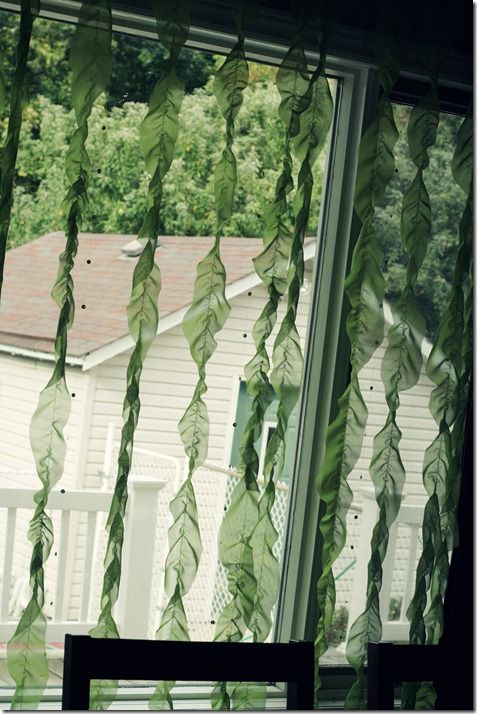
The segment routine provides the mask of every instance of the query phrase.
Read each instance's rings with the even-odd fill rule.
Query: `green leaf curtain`
[[[111,10],[107,0],[92,0],[83,4],[70,54],[73,105],[77,128],[72,136],[66,159],[66,171],[69,187],[64,201],[66,220],[66,243],[64,252],[60,255],[58,275],[51,294],[60,309],[55,344],[55,362],[52,376],[40,395],[38,404],[31,421],[30,440],[41,488],[35,495],[35,510],[27,533],[33,547],[30,568],[31,597],[21,617],[15,632],[8,645],[8,667],[16,686],[12,708],[33,708],[37,706],[48,678],[48,670],[45,639],[46,619],[43,609],[45,592],[44,579],[44,568],[53,544],[53,524],[46,510],[50,491],[62,476],[66,447],[63,430],[69,418],[71,397],[66,384],[65,366],[68,334],[74,319],[74,302],[72,272],[78,245],[78,233],[88,200],[88,183],[89,163],[86,147],[88,132],[88,122],[94,103],[108,85],[111,69]],[[25,36],[20,35],[18,56],[22,58],[27,51],[31,27],[28,23]],[[17,142],[20,120],[19,110],[16,102],[12,102],[10,123],[16,122]],[[7,192],[11,192],[11,180],[6,185]],[[15,79],[11,96],[22,88],[15,90]],[[9,174],[13,174],[13,167],[8,167]],[[23,82],[24,70],[19,76]]]
[[[288,422],[300,394],[303,358],[296,322],[304,275],[304,245],[313,194],[313,167],[330,133],[334,111],[329,82],[325,74],[328,27],[315,27],[318,66],[310,69],[306,53],[310,25],[317,19],[311,9],[297,16],[292,41],[277,71],[278,113],[283,126],[283,156],[273,198],[263,211],[263,248],[253,263],[267,298],[253,327],[255,354],[243,368],[252,409],[240,443],[239,478],[220,529],[218,551],[227,575],[228,599],[217,619],[214,639],[232,643],[250,636],[256,643],[269,638],[280,581],[280,566],[274,549],[278,536],[272,517],[276,485],[283,470]],[[59,308],[54,367],[32,419],[30,437],[40,482],[28,535],[32,545],[30,572],[31,597],[8,646],[8,667],[16,685],[12,708],[38,707],[47,679],[44,567],[53,544],[53,523],[47,511],[49,493],[61,477],[66,450],[63,431],[69,417],[70,396],[66,381],[67,338],[74,319],[73,272],[80,228],[89,200],[88,120],[111,75],[111,9],[109,0],[84,0],[70,48],[71,98],[77,123],[66,158],[65,245],[52,294]],[[334,566],[347,541],[346,520],[353,496],[348,480],[360,456],[368,415],[358,376],[384,339],[384,283],[376,211],[395,172],[394,148],[398,137],[391,95],[401,69],[392,37],[379,60],[380,98],[360,143],[354,205],[360,228],[344,290],[350,307],[346,325],[350,351],[350,379],[328,431],[317,485],[322,511],[318,526],[322,543],[317,586],[316,693],[320,703],[320,662],[328,648],[327,637],[335,609],[336,593]],[[186,597],[196,576],[203,551],[193,477],[208,455],[207,368],[231,309],[226,294],[226,272],[221,257],[221,242],[234,209],[234,195],[241,173],[233,146],[249,77],[245,33],[253,26],[257,5],[237,2],[233,5],[237,40],[215,74],[214,93],[224,124],[223,146],[214,170],[215,234],[211,249],[198,263],[192,301],[182,324],[197,375],[196,385],[178,427],[187,459],[187,475],[170,505],[173,521],[168,534],[169,549],[165,564],[166,604],[155,636],[160,639],[189,640]],[[407,613],[412,644],[438,643],[443,629],[443,604],[449,572],[449,555],[458,543],[457,511],[460,488],[460,466],[472,360],[472,117],[467,116],[458,134],[452,164],[453,178],[467,199],[457,232],[459,244],[450,299],[425,368],[434,386],[428,406],[439,432],[426,450],[422,478],[428,497],[422,525],[423,550],[417,568],[414,594]],[[369,469],[379,512],[372,533],[365,608],[349,630],[346,654],[357,675],[346,701],[348,708],[365,708],[364,676],[367,642],[381,639],[382,627],[379,600],[390,529],[398,516],[406,475],[400,454],[400,394],[417,384],[423,363],[421,345],[426,325],[415,300],[419,274],[432,234],[432,210],[425,177],[439,125],[438,68],[433,66],[428,90],[411,111],[407,131],[408,151],[416,172],[402,197],[400,236],[408,267],[395,305],[381,370],[387,407],[386,421],[375,437]],[[158,38],[168,53],[168,61],[151,94],[148,111],[140,126],[140,145],[150,177],[140,237],[142,250],[134,271],[127,316],[134,347],[128,364],[116,482],[107,523],[107,541],[99,617],[92,636],[115,638],[121,636],[112,612],[119,594],[129,476],[140,409],[140,380],[147,354],[157,334],[161,276],[156,259],[164,184],[174,157],[184,85],[178,73],[178,60],[190,32],[187,0],[154,0]],[[10,109],[0,177],[0,277],[5,257],[26,83],[29,43],[38,2],[22,0],[17,60],[10,93]],[[264,706],[265,685],[219,682],[212,692],[213,709],[252,708]],[[264,428],[265,412],[276,397],[278,401],[276,427],[266,447],[263,489],[258,486],[259,458],[256,446]],[[408,707],[431,706],[435,695],[429,683],[404,687],[403,701]],[[95,682],[91,694],[92,709],[105,709],[115,698],[117,682]],[[152,709],[172,709],[172,681],[159,683],[148,705]],[[0,77],[0,101],[6,84]],[[270,338],[277,327],[271,351]]]

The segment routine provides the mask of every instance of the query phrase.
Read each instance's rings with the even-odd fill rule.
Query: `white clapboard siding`
[[[414,388],[400,394],[401,404],[397,414],[397,422],[402,432],[402,438],[400,444],[400,453],[406,472],[406,481],[404,489],[404,503],[422,505],[428,499],[422,481],[422,471],[424,452],[439,431],[428,409],[430,395],[434,385],[426,376],[424,363],[421,372],[420,380]],[[360,385],[369,413],[361,453],[356,465],[348,480],[357,502],[361,502],[360,490],[374,488],[368,467],[373,453],[373,438],[384,424],[388,412],[381,376],[381,363],[387,344],[386,338],[360,374]],[[410,539],[410,530],[400,526],[398,533],[398,543],[391,587],[391,595],[400,597],[403,593]],[[350,512],[347,520],[348,530],[347,543],[334,568],[335,575],[342,573],[355,557],[359,538],[360,516]],[[337,607],[343,605],[348,606],[351,593],[355,585],[356,570],[352,567],[337,580]]]
[[[54,363],[0,354],[0,487],[17,486],[40,487],[29,439],[29,430],[32,415],[37,405],[39,395],[51,376]],[[66,488],[74,486],[77,476],[78,451],[79,445],[78,436],[84,404],[82,384],[85,377],[78,368],[70,368],[68,372],[68,387],[75,396],[71,401],[71,415],[65,430],[67,449],[61,485]],[[31,556],[31,544],[27,538],[28,524],[33,512],[34,504],[32,500],[31,510],[19,509],[17,513],[17,527],[12,572],[13,582],[27,579],[29,563]],[[55,551],[53,549],[46,571],[45,581],[47,594],[54,591],[54,584],[56,577]],[[2,520],[0,524],[0,549],[4,546],[5,524]],[[55,515],[53,519],[54,528],[58,532],[59,524],[59,516]],[[46,603],[46,610],[49,614],[50,601],[47,596]]]
[[[32,415],[37,405],[39,394],[48,381],[52,373],[53,366],[52,362],[45,362],[1,354],[0,359],[1,366],[0,375],[0,434],[1,446],[0,479],[3,473],[16,471],[26,474],[30,468],[35,474],[35,466],[29,440],[29,428]],[[71,401],[71,415],[64,433],[68,446],[65,462],[64,483],[72,486],[75,476],[75,464],[77,460],[77,434],[83,405],[81,384],[83,376],[78,369],[70,369],[68,373],[68,386],[75,397]],[[31,480],[26,476],[23,485],[32,486]]]
[[[177,425],[192,395],[197,379],[196,367],[190,356],[189,348],[181,327],[177,326],[166,333],[159,335],[149,352],[141,378],[141,411],[134,443],[143,448],[166,453],[182,460],[184,452]],[[205,397],[209,412],[210,428],[208,462],[227,466],[230,454],[232,425],[236,409],[234,387],[238,376],[243,376],[244,365],[254,355],[254,345],[251,333],[253,325],[263,306],[266,295],[264,287],[256,287],[250,296],[246,293],[231,300],[231,314],[224,328],[217,337],[218,347],[207,367],[207,379],[208,391]],[[131,350],[96,367],[96,387],[85,469],[85,487],[99,487],[101,483],[100,473],[103,463],[108,425],[112,422],[116,425],[118,434],[122,424],[122,406],[125,390],[127,365]],[[77,540],[72,592],[76,590],[81,580],[82,553],[85,547],[85,539]],[[309,294],[303,294],[297,323],[304,342],[309,298]],[[269,342],[270,353],[278,328],[278,324]],[[212,542],[204,545],[204,552],[212,547]],[[79,524],[79,534],[83,534],[83,525]],[[202,567],[207,568],[210,564],[204,560]],[[194,597],[203,595],[195,592]],[[205,514],[205,504],[201,504]]]
[[[154,449],[182,459],[184,453],[177,425],[192,395],[197,379],[196,367],[190,356],[188,345],[180,325],[164,334],[159,335],[148,355],[141,379],[141,410],[135,442],[148,449]],[[232,407],[231,402],[234,380],[239,375],[243,375],[244,364],[253,356],[254,348],[251,332],[254,322],[263,306],[265,291],[261,286],[252,290],[252,296],[245,294],[231,300],[232,311],[228,321],[217,339],[218,346],[207,367],[207,379],[208,391],[205,398],[209,411],[210,422],[209,461],[224,465],[230,455],[223,451],[231,424],[227,422]],[[122,421],[122,404],[125,388],[125,377],[130,350],[97,367],[95,405],[90,435],[86,468],[86,486],[98,485],[97,473],[102,465],[108,424],[113,421],[120,429]],[[305,327],[308,295],[304,294],[299,321],[302,335]]]

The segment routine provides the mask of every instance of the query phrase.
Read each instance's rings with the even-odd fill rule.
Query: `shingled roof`
[[[68,338],[68,355],[80,358],[127,335],[126,307],[129,301],[132,273],[138,259],[122,257],[121,248],[136,236],[80,233],[79,248],[73,273],[76,305],[75,321]],[[58,256],[64,248],[65,238],[63,233],[55,232],[43,236],[27,244],[9,251],[6,256],[5,275],[0,308],[0,345],[52,354],[59,310],[50,295],[58,267]],[[164,317],[190,304],[197,264],[212,245],[213,239],[209,237],[162,236],[156,255],[162,274],[162,287],[159,303],[160,317]],[[260,252],[261,241],[255,238],[227,238],[222,239],[222,258],[227,270],[227,283],[231,284],[253,272],[252,258]]]

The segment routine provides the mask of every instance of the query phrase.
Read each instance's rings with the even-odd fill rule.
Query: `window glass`
[[[75,323],[69,335],[67,382],[73,398],[71,418],[65,431],[68,448],[61,488],[68,494],[76,490],[97,495],[97,511],[87,515],[81,505],[66,519],[58,505],[52,507],[55,526],[55,545],[45,570],[51,658],[50,688],[59,684],[63,632],[54,623],[67,621],[66,631],[87,631],[98,617],[108,495],[114,483],[130,344],[127,339],[126,309],[136,259],[134,241],[143,219],[148,179],[140,152],[138,127],[147,110],[148,95],[165,62],[165,54],[156,40],[114,34],[113,75],[107,96],[93,109],[87,146],[92,166],[89,187],[90,204],[85,213],[73,277],[77,304]],[[150,504],[158,502],[151,570],[142,561],[130,563],[125,549],[124,568],[137,566],[133,574],[123,578],[122,598],[135,577],[151,594],[150,612],[144,627],[152,638],[166,600],[162,585],[170,517],[169,503],[184,479],[185,459],[177,425],[193,393],[197,375],[181,326],[182,314],[191,300],[196,264],[208,251],[214,231],[213,169],[224,143],[224,124],[213,94],[213,73],[223,58],[187,49],[178,69],[187,82],[175,160],[166,181],[161,218],[161,238],[156,257],[162,271],[162,290],[159,300],[160,332],[149,353],[142,376],[140,418],[136,434],[129,503],[129,532],[142,491],[135,483],[145,482]],[[34,27],[30,67],[29,102],[25,109],[15,180],[14,200],[0,321],[0,357],[2,378],[0,408],[1,446],[0,487],[39,488],[29,441],[29,423],[40,392],[51,375],[54,340],[58,311],[50,295],[64,241],[63,199],[65,192],[64,157],[75,124],[69,98],[68,44],[73,30],[70,25],[38,19]],[[239,176],[234,211],[222,243],[222,256],[227,269],[231,316],[218,338],[218,348],[207,367],[210,436],[207,462],[194,476],[204,553],[197,578],[185,602],[192,639],[211,639],[216,618],[228,598],[226,578],[217,556],[217,532],[238,474],[240,439],[250,407],[242,370],[254,353],[252,329],[267,296],[253,269],[252,258],[261,252],[264,208],[271,202],[281,165],[284,130],[276,110],[280,99],[274,81],[276,68],[250,62],[250,80],[237,121],[235,150]],[[31,547],[25,536],[29,515],[27,510],[19,512],[12,559],[11,593],[2,641],[6,641],[13,630],[15,617],[25,605],[24,593]],[[303,348],[305,344],[318,220],[327,148],[316,163],[314,196],[305,248],[305,278],[297,324]],[[274,514],[279,532],[276,554],[281,555],[295,445],[297,411],[290,420],[285,467],[278,490]],[[9,68],[13,66],[19,16],[0,11],[0,32]],[[277,406],[276,399],[267,413],[265,438],[256,444],[263,465],[264,446],[274,430]],[[8,529],[6,508],[0,508],[0,546],[5,543]],[[5,139],[6,114],[0,119],[0,146]],[[120,602],[116,616],[120,622],[125,600]],[[5,682],[11,682],[1,659]],[[271,354],[275,330],[267,346]],[[278,323],[285,312],[281,305]]]
[[[443,310],[449,300],[458,241],[458,225],[464,206],[465,196],[452,178],[451,165],[456,135],[463,118],[442,112],[436,145],[429,149],[430,166],[424,173],[424,180],[430,196],[432,215],[432,235],[416,288],[418,305],[426,320],[426,332],[422,343],[423,362],[420,379],[414,388],[400,394],[401,405],[397,414],[397,421],[402,433],[400,452],[406,472],[406,480],[397,528],[390,540],[384,571],[381,607],[384,640],[408,641],[409,626],[406,616],[407,607],[413,594],[417,562],[422,549],[421,523],[427,496],[422,480],[423,453],[438,433],[438,427],[428,409],[430,395],[435,385],[426,375],[426,364]],[[377,517],[373,485],[369,472],[374,436],[384,425],[388,410],[381,378],[381,363],[387,344],[387,336],[360,375],[360,384],[369,414],[360,458],[348,480],[355,496],[348,518],[348,540],[334,567],[337,593],[336,609],[329,637],[331,647],[323,659],[325,663],[346,663],[345,646],[348,629],[364,608],[367,573],[372,529]],[[395,147],[396,167],[395,174],[376,213],[376,226],[383,253],[383,271],[386,279],[385,312],[385,335],[393,322],[391,307],[398,297],[404,284],[407,261],[400,238],[400,223],[402,195],[415,176],[416,168],[408,156],[407,128],[411,107],[394,103],[394,111],[399,137]]]

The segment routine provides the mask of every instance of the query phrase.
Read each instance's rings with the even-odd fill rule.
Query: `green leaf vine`
[[[245,368],[248,392],[252,400],[252,413],[246,425],[240,447],[242,477],[233,492],[230,505],[222,524],[219,539],[219,558],[228,571],[228,584],[231,597],[218,618],[215,639],[241,640],[247,628],[251,631],[254,641],[265,641],[272,626],[271,613],[277,597],[279,580],[279,564],[273,550],[278,536],[270,514],[275,498],[275,481],[279,479],[283,467],[286,431],[289,418],[298,397],[301,379],[302,354],[295,324],[304,271],[303,244],[307,226],[313,183],[312,168],[326,140],[331,122],[333,105],[327,79],[323,75],[324,51],[318,67],[310,78],[303,49],[303,36],[299,31],[277,74],[277,86],[281,96],[279,112],[285,127],[285,146],[282,170],[276,184],[274,200],[267,212],[263,251],[254,262],[256,271],[267,288],[268,300],[253,328],[256,353]],[[265,412],[276,392],[278,396],[277,427],[267,447],[264,470],[265,489],[259,498],[257,479],[259,458],[254,445],[262,430]],[[243,683],[234,688],[235,703],[222,682],[220,695],[213,700],[214,708],[250,708],[252,702],[265,701],[265,687]],[[265,344],[275,326],[279,302],[288,288],[287,310],[273,347],[274,368],[269,378],[270,361]],[[293,189],[292,166],[292,149],[301,164],[295,201],[293,231],[286,224],[287,196]]]
[[[271,611],[278,595],[279,575],[278,561],[272,550],[278,536],[270,516],[275,498],[275,484],[280,478],[283,468],[285,452],[285,438],[290,416],[297,402],[301,384],[303,359],[296,321],[304,274],[304,262],[303,245],[308,223],[313,186],[313,167],[327,139],[333,115],[333,102],[328,81],[322,72],[324,64],[324,51],[320,63],[311,78],[308,90],[309,105],[301,116],[299,133],[293,143],[294,154],[301,163],[298,175],[297,188],[294,201],[294,223],[287,280],[287,304],[286,311],[273,346],[272,361],[274,365],[269,379],[278,399],[276,428],[267,446],[264,467],[264,492],[259,501],[259,518],[252,540],[254,555],[254,567],[257,584],[253,615],[249,627],[257,642],[266,639],[271,627]]]
[[[171,503],[173,522],[169,530],[169,551],[165,565],[165,591],[169,598],[157,632],[157,637],[171,639],[189,639],[187,619],[183,604],[183,598],[189,590],[196,575],[202,550],[193,480],[194,473],[206,459],[208,448],[209,424],[207,407],[203,398],[207,390],[206,377],[206,366],[217,346],[215,335],[222,329],[230,312],[230,306],[225,296],[226,274],[220,255],[220,242],[225,224],[232,214],[234,193],[237,181],[236,159],[233,150],[235,135],[235,122],[242,104],[244,91],[248,83],[248,64],[245,58],[241,18],[237,15],[238,39],[214,78],[214,93],[225,122],[225,146],[214,170],[214,182],[216,225],[214,245],[198,265],[192,303],[184,318],[183,331],[188,341],[191,355],[198,369],[198,379],[192,398],[179,423],[180,434],[188,460],[188,471],[186,479]],[[170,692],[174,682],[163,682],[157,688],[149,704],[151,709],[173,708]]]
[[[16,684],[12,705],[13,709],[36,708],[48,679],[48,668],[45,639],[46,633],[46,618],[43,612],[44,600],[44,566],[49,556],[53,542],[53,524],[46,511],[50,491],[59,480],[63,471],[66,447],[63,431],[70,413],[70,397],[65,378],[65,363],[67,351],[67,336],[74,319],[73,281],[71,276],[78,245],[78,233],[88,199],[87,192],[89,163],[85,145],[88,133],[88,120],[95,102],[108,84],[111,67],[111,16],[109,4],[106,0],[89,0],[83,4],[78,25],[72,42],[70,60],[72,75],[72,100],[77,124],[66,158],[66,172],[70,185],[65,198],[66,228],[66,247],[60,257],[58,275],[51,294],[60,309],[55,345],[55,363],[52,376],[40,395],[38,405],[33,415],[30,430],[30,441],[42,487],[35,495],[35,510],[30,523],[28,535],[33,547],[30,569],[31,597],[9,642],[7,658],[9,671]]]
[[[452,165],[454,179],[467,196],[466,202],[459,227],[459,244],[449,304],[442,317],[427,365],[427,375],[436,385],[431,394],[429,408],[440,431],[424,453],[423,482],[429,498],[425,507],[422,530],[424,546],[418,564],[414,594],[407,612],[410,623],[410,640],[412,644],[438,644],[443,628],[443,603],[449,574],[449,554],[458,543],[457,509],[460,491],[460,461],[464,435],[470,372],[472,364],[472,235],[473,231],[472,206],[473,171],[472,166],[473,139],[472,120],[467,116],[459,130]],[[402,692],[405,706],[431,707],[435,699],[434,687],[429,683],[407,684]]]
[[[306,61],[303,48],[303,36],[299,34],[283,61],[277,73],[277,85],[281,98],[279,113],[285,128],[285,143],[282,170],[276,184],[274,199],[266,214],[263,251],[254,261],[254,267],[268,290],[268,299],[253,328],[256,353],[245,367],[247,390],[252,399],[252,413],[245,427],[240,446],[242,477],[232,493],[230,505],[223,520],[219,535],[219,558],[228,572],[228,586],[231,597],[218,618],[215,636],[217,640],[236,641],[241,640],[250,621],[256,602],[257,584],[254,573],[255,554],[250,541],[259,518],[258,506],[259,492],[257,481],[259,456],[254,445],[262,431],[265,412],[275,396],[268,377],[270,363],[266,343],[276,323],[278,305],[286,289],[286,279],[292,236],[291,231],[286,222],[287,210],[287,197],[293,188],[291,142],[299,132],[299,116],[306,107],[305,97],[309,84]],[[276,570],[275,559],[271,567]]]
[[[13,188],[22,119],[22,112],[26,96],[27,65],[32,31],[34,21],[39,12],[40,6],[39,0],[22,0],[16,62],[11,89],[9,117],[5,142],[2,152],[0,170],[0,296],[2,290],[5,258],[13,199]],[[0,108],[3,104],[5,96],[5,80],[0,70]]]
[[[133,274],[131,297],[127,310],[129,330],[136,343],[128,363],[126,393],[123,406],[123,423],[118,458],[118,472],[107,522],[108,539],[104,563],[105,568],[101,598],[101,609],[97,624],[89,633],[95,637],[116,638],[119,634],[112,612],[119,593],[125,514],[128,495],[128,479],[131,467],[134,436],[140,412],[140,378],[147,353],[158,331],[158,301],[161,279],[160,270],[155,261],[164,178],[172,164],[179,125],[178,119],[184,92],[184,85],[176,73],[177,60],[188,35],[189,21],[186,1],[157,0],[155,7],[159,39],[169,52],[168,62],[163,73],[151,93],[148,112],[140,127],[140,143],[148,171],[151,175],[146,201],[146,211],[139,237],[144,247]],[[91,708],[102,709],[108,706],[115,697],[116,684],[96,681],[91,689]]]
[[[398,69],[391,53],[382,60],[380,71],[380,82],[383,90],[379,101],[376,117],[362,137],[359,150],[358,171],[355,191],[354,206],[362,225],[354,251],[350,273],[345,282],[345,289],[351,308],[346,324],[350,345],[351,372],[349,385],[339,400],[338,414],[328,428],[324,460],[317,477],[317,486],[323,510],[319,528],[323,540],[321,570],[317,585],[319,612],[316,642],[316,692],[320,688],[319,661],[327,649],[326,634],[331,624],[336,598],[333,565],[346,543],[346,515],[352,500],[352,493],[347,480],[359,457],[367,418],[367,409],[362,396],[358,376],[361,369],[367,363],[382,340],[384,331],[384,319],[382,306],[384,294],[384,280],[381,270],[382,254],[378,245],[374,224],[375,209],[393,175],[395,162],[393,152],[398,135],[389,98],[389,93],[398,75]]]
[[[378,520],[372,532],[365,610],[352,625],[348,636],[347,659],[357,671],[357,680],[348,694],[346,705],[352,708],[364,708],[364,664],[367,654],[367,642],[381,640],[382,626],[379,609],[379,593],[382,585],[383,563],[386,554],[390,528],[399,511],[405,479],[405,470],[400,457],[399,446],[402,434],[397,422],[397,414],[400,404],[399,392],[412,388],[419,380],[422,364],[421,344],[425,333],[425,320],[417,308],[414,290],[431,235],[431,209],[429,197],[422,174],[429,164],[428,149],[435,143],[439,119],[437,90],[435,82],[423,101],[414,107],[408,123],[408,140],[410,156],[417,169],[415,177],[403,196],[401,219],[401,240],[408,254],[408,262],[405,285],[399,298],[392,309],[394,321],[388,333],[388,345],[382,361],[381,371],[388,411],[385,423],[374,438],[370,471],[379,508]]]

